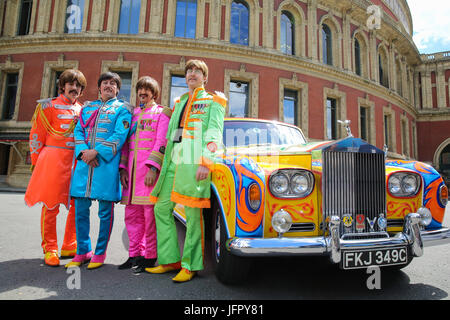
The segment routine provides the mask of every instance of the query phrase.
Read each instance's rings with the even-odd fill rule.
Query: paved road
[[[38,206],[27,208],[20,193],[0,193],[0,300],[34,300],[38,299],[65,300],[117,299],[134,300],[171,300],[175,299],[206,300],[264,300],[339,299],[391,299],[450,300],[450,244],[427,248],[423,257],[416,259],[406,268],[393,274],[381,272],[381,289],[368,290],[366,282],[369,276],[365,271],[345,272],[329,264],[324,258],[285,258],[276,260],[258,259],[245,284],[237,286],[226,286],[217,281],[211,269],[210,259],[206,259],[206,268],[193,281],[183,284],[176,284],[171,281],[173,274],[155,275],[146,274],[135,275],[129,270],[118,270],[117,266],[127,259],[127,252],[122,240],[124,227],[124,207],[117,204],[115,214],[115,223],[108,250],[106,265],[96,270],[81,268],[79,282],[74,281],[75,274],[68,274],[63,267],[52,268],[44,265],[41,251],[39,226],[40,210]],[[96,214],[97,207],[94,203],[91,215],[92,222],[91,233],[95,245],[98,218]],[[58,220],[58,236],[61,241],[66,211],[63,209]],[[447,208],[445,224],[450,226],[450,204]],[[183,231],[180,227],[179,232],[182,241]],[[69,289],[79,283],[80,288]],[[61,264],[70,261],[64,259]]]

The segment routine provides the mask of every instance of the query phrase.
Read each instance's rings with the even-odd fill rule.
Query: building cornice
[[[412,116],[417,117],[417,111],[408,101],[390,89],[385,88],[374,81],[357,76],[353,72],[326,65],[305,57],[285,55],[276,50],[259,47],[250,47],[230,44],[222,41],[197,40],[146,34],[133,36],[101,33],[85,33],[70,35],[31,35],[17,38],[3,38],[0,47],[0,55],[7,55],[48,52],[125,52],[164,54],[187,56],[201,56],[206,58],[221,59],[267,67],[280,69],[312,76],[363,91],[382,98],[402,108]]]
[[[420,110],[418,111],[418,115],[416,121],[419,122],[429,122],[446,121],[450,121],[450,108],[445,108],[447,109],[426,110]]]

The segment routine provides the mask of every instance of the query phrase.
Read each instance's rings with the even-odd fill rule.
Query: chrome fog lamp
[[[432,216],[431,212],[428,208],[424,207],[420,207],[417,212],[420,216],[420,224],[425,227],[429,225],[430,224],[432,220]]]
[[[279,233],[280,235],[286,232],[291,228],[292,224],[293,223],[292,218],[289,213],[282,209],[282,210],[275,212],[275,213],[272,218],[272,225],[275,231]]]

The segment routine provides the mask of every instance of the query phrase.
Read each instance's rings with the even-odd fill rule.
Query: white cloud
[[[408,4],[410,8],[413,21],[413,39],[420,53],[432,53],[450,50],[450,1],[446,0],[407,0]]]

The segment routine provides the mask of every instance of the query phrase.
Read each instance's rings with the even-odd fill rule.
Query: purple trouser
[[[156,227],[154,215],[154,205],[126,205],[125,210],[125,223],[129,239],[129,256],[132,257],[142,256],[148,259],[152,259],[157,258],[157,248]]]

